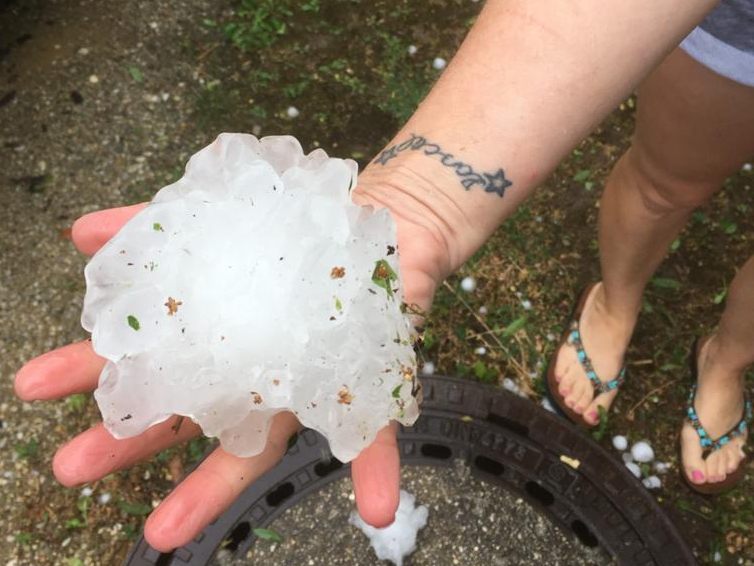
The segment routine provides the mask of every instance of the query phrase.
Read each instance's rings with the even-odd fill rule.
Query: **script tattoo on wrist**
[[[437,144],[429,141],[425,138],[412,133],[408,140],[394,145],[381,152],[374,162],[378,164],[384,165],[400,153],[408,151],[420,151],[427,156],[432,156],[438,159],[442,165],[452,169],[460,179],[461,184],[466,191],[476,186],[482,187],[485,192],[495,194],[502,198],[507,188],[513,183],[505,177],[504,169],[500,168],[495,172],[489,173],[485,172],[479,173],[470,165],[458,159],[451,153],[445,151]]]

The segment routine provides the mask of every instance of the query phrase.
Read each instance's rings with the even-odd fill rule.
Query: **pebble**
[[[487,351],[488,350],[484,347],[482,346],[475,348],[474,353],[477,355],[482,356],[486,355]]]
[[[476,288],[477,284],[475,279],[471,276],[467,276],[462,280],[460,285],[462,290],[466,292],[473,292]]]
[[[648,442],[644,441],[639,441],[633,445],[631,449],[631,453],[634,459],[638,462],[644,463],[651,462],[654,458],[654,452],[652,448]]]
[[[407,49],[408,54],[413,56],[413,55],[417,53],[418,49],[415,45],[409,45]]]
[[[631,462],[626,462],[625,465],[629,470],[636,478],[640,478],[641,476],[641,470],[637,463]]]
[[[444,58],[438,57],[433,60],[432,64],[433,68],[437,70],[441,70],[445,68],[447,64],[447,62]]]
[[[626,437],[622,435],[617,435],[612,438],[612,443],[615,449],[622,451],[626,450],[628,446],[628,441]]]
[[[294,106],[289,106],[286,111],[288,117],[293,118],[294,118],[298,117],[300,113],[298,109]]]
[[[642,481],[643,485],[648,489],[658,489],[663,485],[659,477],[655,475],[653,475],[646,478]]]
[[[429,361],[425,363],[424,363],[421,369],[422,376],[423,375],[430,376],[434,374],[435,372],[435,366],[433,362]]]

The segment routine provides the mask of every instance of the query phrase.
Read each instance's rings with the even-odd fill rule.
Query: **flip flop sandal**
[[[548,398],[560,414],[575,423],[591,428],[595,425],[586,421],[583,415],[575,412],[567,405],[564,397],[560,394],[555,376],[555,368],[557,356],[562,347],[569,345],[576,349],[578,359],[594,389],[594,396],[615,390],[624,383],[627,369],[623,366],[615,378],[606,382],[601,381],[593,367],[592,363],[583,346],[580,329],[580,320],[587,298],[598,283],[592,283],[582,290],[564,331],[560,342],[549,361],[545,380]]]
[[[698,436],[702,450],[702,459],[706,460],[711,454],[722,448],[734,439],[745,435],[752,418],[752,403],[747,392],[744,392],[745,399],[743,413],[740,421],[727,432],[716,439],[712,438],[701,423],[694,406],[698,376],[698,366],[697,361],[702,348],[709,338],[702,340],[696,339],[691,349],[690,362],[691,376],[694,382],[690,389],[687,405],[685,422],[691,424]],[[732,488],[744,477],[749,456],[745,456],[740,462],[735,471],[726,475],[725,481],[699,484],[692,482],[687,475],[681,458],[679,468],[683,478],[690,488],[699,493],[707,495],[719,494]]]

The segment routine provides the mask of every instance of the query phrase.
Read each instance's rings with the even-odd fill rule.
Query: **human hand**
[[[289,437],[301,427],[291,413],[280,413],[274,417],[266,447],[260,455],[242,459],[217,448],[152,512],[145,526],[145,536],[150,545],[161,551],[168,551],[189,542],[208,524],[228,508],[247,486],[275,465],[284,455]],[[132,438],[117,440],[110,435],[101,423],[80,434],[59,448],[53,460],[53,471],[59,482],[70,487],[90,482],[149,458],[171,446],[184,442],[202,433],[197,425],[187,419],[175,432],[176,419],[169,419]],[[17,374],[15,384],[17,396],[26,401],[55,399],[94,390],[105,362],[92,349],[91,341],[85,340],[46,353],[28,362]],[[388,426],[379,433],[375,441],[352,462],[352,473],[358,509],[365,521],[379,527],[392,522],[399,498],[399,463],[395,426]],[[423,226],[396,215],[405,301],[427,310],[441,273],[441,247]],[[73,225],[72,238],[78,249],[87,254],[93,254],[142,208],[143,204],[92,213],[81,218]],[[386,205],[370,200],[370,190],[355,191],[354,200],[360,204]]]

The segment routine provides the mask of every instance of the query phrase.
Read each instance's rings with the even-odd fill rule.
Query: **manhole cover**
[[[584,564],[612,561],[622,564],[688,565],[696,563],[690,550],[656,501],[619,461],[562,419],[502,389],[448,377],[425,377],[423,413],[414,427],[401,429],[399,436],[402,463],[413,470],[427,465],[446,469],[431,472],[441,474],[462,466],[468,467],[477,487],[506,489],[514,502],[523,498],[558,526],[568,542],[585,547]],[[316,491],[338,489],[328,485],[348,475],[349,466],[332,459],[324,439],[312,430],[304,431],[279,465],[247,489],[231,508],[187,545],[169,554],[160,554],[141,539],[132,550],[126,562],[129,566],[240,563],[246,561],[256,540],[252,529],[269,526],[286,511]],[[547,545],[560,544],[549,533],[542,531]],[[321,524],[321,529],[349,529],[344,525]],[[302,505],[316,505],[316,496]],[[286,563],[267,558],[262,563]],[[355,563],[364,564],[364,554]]]

